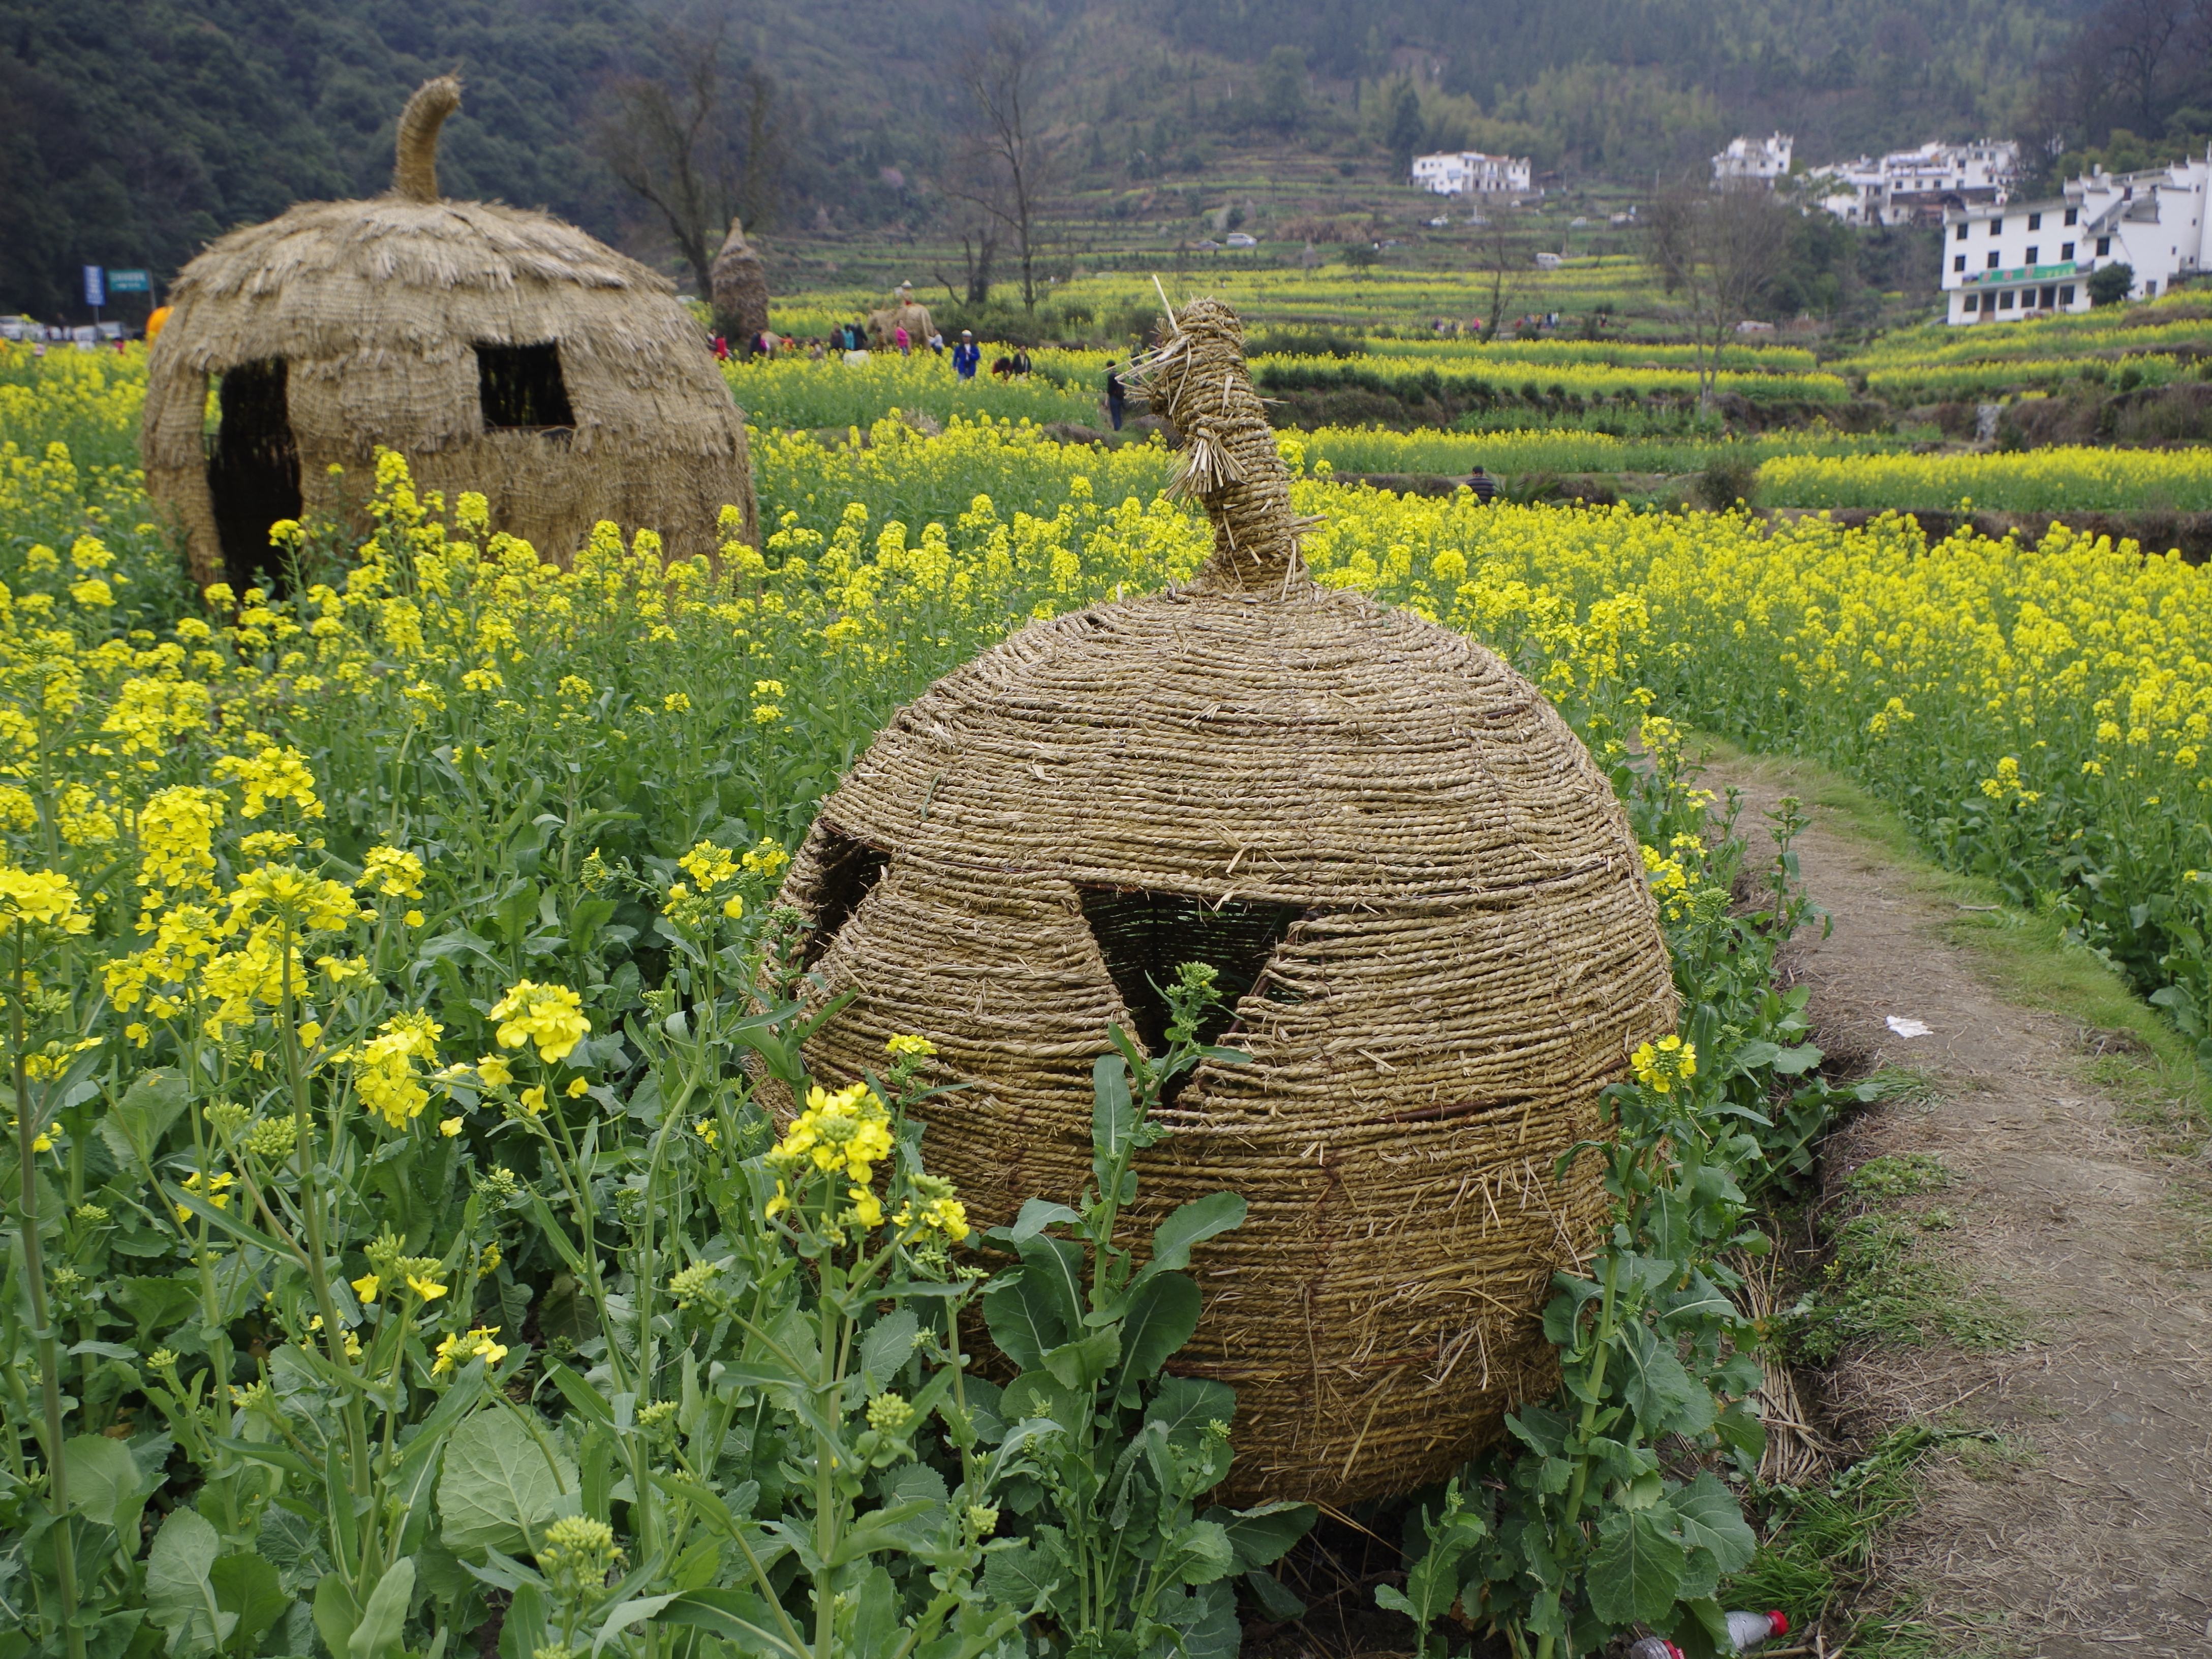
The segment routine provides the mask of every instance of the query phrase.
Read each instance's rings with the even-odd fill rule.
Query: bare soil
[[[1943,1341],[1859,1348],[1809,1385],[1814,1410],[1844,1447],[1863,1449],[1887,1430],[1917,1419],[1998,1431],[2001,1441],[1927,1465],[1923,1502],[1880,1546],[1871,1597],[1912,1601],[1954,1651],[2057,1658],[2212,1654],[2212,1267],[2206,1247],[2203,1160],[2156,1144],[2121,1097],[2096,1082],[2097,1054],[2115,1041],[1999,991],[1985,954],[1957,939],[1962,906],[1886,851],[1817,818],[1797,848],[1808,891],[1834,918],[1832,936],[1795,948],[1790,972],[1810,990],[1818,1039],[1832,1051],[1920,1072],[1929,1086],[1865,1114],[1830,1142],[1825,1163],[1831,1190],[1869,1158],[1917,1152],[1939,1158],[1954,1176],[1942,1200],[1955,1225],[1924,1238],[1969,1288],[1995,1294],[2011,1310],[2011,1347],[1967,1352]],[[1790,790],[1785,768],[1747,761],[1714,767],[1707,781],[1740,786],[1761,810]],[[1900,1039],[1886,1024],[1891,1016],[1925,1022],[1929,1036]]]

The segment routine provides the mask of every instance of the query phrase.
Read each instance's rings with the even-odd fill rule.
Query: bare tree
[[[990,24],[982,51],[963,67],[962,80],[977,124],[959,168],[962,184],[948,186],[945,192],[979,209],[1010,236],[1021,269],[1024,307],[1034,310],[1036,297],[1035,261],[1039,238],[1039,202],[1048,184],[1053,156],[1038,128],[1034,107],[1040,70],[1039,49],[1034,38],[1018,22],[1000,17]]]
[[[2169,58],[2178,56],[2188,15],[2183,0],[2110,0],[2092,21],[2095,42],[2112,76],[2133,94],[2134,116],[2145,137],[2154,135],[2159,122],[2157,106],[2169,78]]]
[[[672,69],[667,79],[631,75],[611,84],[609,107],[594,136],[597,149],[620,182],[658,212],[680,256],[690,266],[702,297],[712,294],[711,264],[726,225],[738,213],[757,231],[774,218],[784,153],[772,81],[756,67],[732,83],[725,53],[729,17],[724,13],[708,31],[673,23],[664,30],[661,54]],[[736,138],[738,103],[743,104],[743,140]]]
[[[2118,125],[2154,143],[2177,107],[2201,106],[2212,98],[2212,0],[2106,0],[2044,64],[2033,114],[2047,134],[2098,143]]]
[[[1686,185],[1660,197],[1646,230],[1646,258],[1668,294],[1675,297],[1692,337],[1701,417],[1709,415],[1721,351],[1735,327],[1771,283],[1779,268],[1789,234],[1790,212],[1765,191],[1747,190],[1711,192]]]
[[[1507,311],[1517,303],[1528,281],[1524,264],[1528,257],[1527,249],[1515,241],[1502,215],[1494,208],[1484,216],[1476,238],[1473,268],[1478,277],[1478,291],[1487,288],[1486,317],[1482,337],[1492,342],[1498,337]]]
[[[955,196],[959,209],[950,228],[958,236],[963,261],[958,283],[940,267],[934,274],[953,303],[978,307],[988,303],[994,277],[994,267],[1005,228],[1000,214],[979,206],[970,196]]]
[[[748,67],[740,79],[746,111],[746,137],[738,173],[736,208],[757,229],[771,229],[780,214],[789,147],[774,80],[765,70],[756,64]]]

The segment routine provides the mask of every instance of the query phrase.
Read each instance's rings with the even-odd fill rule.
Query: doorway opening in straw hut
[[[1278,946],[1305,909],[1295,904],[1219,902],[1173,893],[1084,886],[1078,889],[1083,913],[1142,1042],[1152,1054],[1164,1052],[1170,1010],[1159,987],[1173,984],[1181,964],[1200,961],[1216,969],[1221,1000],[1196,1033],[1200,1043],[1216,1042],[1232,1023],[1238,1003],[1259,985]]]
[[[565,431],[574,429],[574,418],[562,370],[557,343],[550,342],[518,345],[477,343],[474,349],[477,358],[481,409],[485,428],[523,428]]]
[[[824,823],[819,884],[806,898],[817,923],[802,950],[802,960],[810,968],[818,962],[852,915],[879,881],[890,862],[888,852],[847,835]]]
[[[269,526],[281,520],[297,520],[302,508],[298,453],[288,410],[288,368],[284,358],[270,358],[239,365],[223,373],[218,386],[219,422],[211,443],[206,474],[228,581],[240,590],[278,570],[269,540]]]

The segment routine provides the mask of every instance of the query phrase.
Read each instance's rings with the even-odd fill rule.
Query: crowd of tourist
[[[894,350],[905,356],[923,349],[942,356],[947,354],[947,343],[941,333],[933,330],[918,340],[903,325],[877,331],[866,320],[835,325],[827,336],[804,339],[768,329],[741,343],[733,343],[720,333],[711,337],[717,359],[798,356],[821,362],[834,356],[854,363],[866,361],[875,350]],[[969,330],[963,330],[949,352],[952,371],[963,380],[974,380],[982,364],[983,349]],[[1001,380],[1030,374],[1033,364],[1027,347],[1017,343],[1003,349],[990,362],[988,374]]]

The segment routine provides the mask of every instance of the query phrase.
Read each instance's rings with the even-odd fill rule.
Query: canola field
[[[726,377],[750,420],[767,426],[821,428],[866,423],[894,409],[943,420],[989,416],[1105,428],[1105,375],[1115,356],[1103,350],[1040,349],[1028,377],[1000,380],[987,371],[1000,349],[986,343],[983,373],[966,382],[953,374],[947,357],[927,350],[871,352],[865,362],[848,364],[839,353],[817,359],[803,351],[726,366]],[[1263,355],[1252,360],[1257,383],[1271,391],[1370,391],[1398,397],[1445,392],[1478,405],[1553,411],[1607,406],[1623,411],[1694,404],[1699,381],[1682,348],[1630,349],[1613,344],[1584,349],[1579,342],[1507,343],[1492,347],[1389,351],[1351,359]],[[1754,362],[1767,353],[1730,352],[1714,388],[1761,401],[1835,402],[1847,391],[1839,378],[1796,365],[1778,368]]]
[[[1330,329],[1431,337],[1436,323],[1471,325],[1481,319],[1483,307],[1464,276],[1445,270],[1382,266],[1359,271],[1333,261],[1303,269],[1251,265],[1234,252],[1211,258],[1195,257],[1185,270],[1159,278],[1176,303],[1196,293],[1212,294],[1235,307],[1253,328]],[[1632,254],[1574,256],[1558,269],[1517,271],[1511,287],[1515,315],[1556,311],[1578,315],[1601,307],[1620,314],[1649,301],[1650,269]],[[1076,273],[1072,279],[1040,287],[1038,309],[1077,326],[1112,324],[1116,333],[1149,329],[1159,300],[1152,275],[1138,272]],[[771,306],[770,325],[797,338],[817,337],[837,323],[856,320],[885,301],[881,289],[857,289],[815,290],[777,297]],[[918,289],[917,299],[933,307],[942,296]]]
[[[1811,507],[1939,508],[1972,507],[2026,512],[2166,510],[2201,511],[2212,507],[2212,459],[2199,447],[2148,450],[2060,446],[2014,453],[1820,455],[1796,452],[1763,460],[1758,477],[1762,501]]]
[[[32,1565],[26,1620],[120,1651],[147,1629],[175,1654],[400,1652],[400,1632],[505,1625],[501,1650],[658,1656],[684,1627],[782,1656],[1017,1654],[1025,1608],[1225,1656],[1238,1606],[1313,1515],[1204,1506],[1232,1454],[1227,1388],[1042,1363],[1008,1389],[961,1371],[958,1322],[931,1311],[980,1292],[951,1254],[971,1231],[962,1199],[924,1170],[901,1115],[927,1085],[928,1042],[895,1037],[875,1082],[824,1090],[805,1075],[790,1018],[760,1006],[804,968],[774,890],[823,796],[900,704],[1024,622],[1188,577],[1211,549],[1206,520],[1170,498],[1164,446],[1061,443],[1027,420],[854,418],[845,431],[754,429],[764,545],[672,562],[650,531],[604,527],[558,564],[490,528],[482,497],[420,495],[398,456],[380,458],[363,540],[287,526],[290,589],[188,592],[131,459],[143,359],[0,350],[0,890],[18,1103],[5,1160],[33,1304],[0,1314],[0,1471],[27,1492],[54,1444],[74,1519]],[[2057,915],[2212,1054],[2212,580],[2178,558],[2053,529],[2039,541],[1927,538],[1895,515],[1866,526],[1401,496],[1332,481],[1328,434],[1281,435],[1312,571],[1482,639],[1526,672],[1586,739],[1632,814],[1686,1001],[1684,1031],[1637,1053],[1614,1172],[1709,1159],[1696,1206],[1626,1208],[1638,1258],[1725,1285],[1748,1189],[1791,1178],[1832,1105],[1804,1038],[1803,994],[1771,988],[1771,957],[1804,911],[1778,876],[1771,927],[1731,914],[1744,833],[1683,774],[1679,722],[1832,760],[1893,800],[1938,855]],[[1557,1498],[1611,1454],[1559,1414],[1559,1437],[1480,1489],[1530,1553],[1498,1567],[1491,1614],[1517,1632],[1572,1604],[1601,1627],[1718,1613],[1715,1585],[1753,1560],[1754,1538],[1711,1474],[1582,1526]],[[1671,1434],[1755,1468],[1747,1328],[1708,1308],[1674,1393],[1632,1392],[1597,1335],[1562,1358],[1643,1456]],[[1109,1390],[1079,1421],[1151,1437],[1160,1475],[1137,1525],[1152,1555],[1123,1559],[1096,1485],[1122,1455],[1034,1428],[1044,1389]],[[1698,1516],[1662,1583],[1624,1577],[1613,1537]],[[744,1047],[805,1105],[779,1138],[728,1059]],[[1095,1551],[1097,1597],[1054,1603],[1049,1549]],[[1763,465],[1884,465],[1842,441]],[[1011,1279],[979,1299],[1009,1352]]]
[[[2202,296],[2185,290],[2152,301],[1993,326],[1954,327],[1939,324],[1893,332],[1827,367],[1896,404],[2077,389],[2129,390],[2198,378],[2212,341],[2212,321]]]
[[[1692,474],[1716,467],[1756,468],[1755,501],[1763,507],[1960,509],[2025,513],[2195,511],[2212,509],[2212,462],[2201,447],[2149,450],[2063,446],[2019,453],[1904,453],[1908,440],[1893,432],[1849,433],[1820,420],[1735,438],[1634,432],[1632,424],[1649,399],[1638,385],[1675,404],[1694,399],[1695,374],[1678,366],[1626,367],[1562,349],[1582,343],[1547,343],[1542,360],[1468,355],[1465,350],[1356,359],[1259,358],[1255,373],[1279,390],[1432,386],[1489,402],[1479,431],[1327,427],[1298,434],[1316,471],[1463,475],[1476,464],[1507,478],[1533,473]],[[728,366],[727,379],[757,427],[813,431],[828,442],[871,431],[893,414],[928,432],[951,422],[1024,422],[1106,434],[1104,351],[1039,350],[1026,380],[960,381],[935,355],[878,353],[860,365],[791,356]],[[902,496],[898,511],[939,517],[959,510],[959,483],[914,451],[915,481],[938,479],[921,496]],[[1133,456],[1126,447],[1099,464],[1142,493],[1165,484],[1165,456]],[[1782,389],[1818,383],[1825,398],[1842,385],[1836,376],[1739,369],[1722,372],[1721,391],[1744,381]],[[1626,436],[1594,428],[1590,422],[1608,417],[1631,426]],[[789,501],[820,492],[794,478]],[[1132,420],[1145,412],[1139,397],[1127,404]]]
[[[1549,507],[1475,509],[1468,498],[1407,499],[1332,485],[1328,471],[1450,434],[1285,434],[1304,507],[1326,520],[1307,550],[1316,572],[1455,622],[1514,653],[1540,647],[1547,663],[1619,652],[1668,711],[1759,744],[1810,750],[1859,772],[1899,805],[1943,854],[2060,909],[2197,1036],[2212,1036],[2206,939],[2211,775],[2201,767],[2212,707],[2212,583],[2178,558],[2052,532],[2033,546],[1962,537],[1929,547],[1904,520],[1846,532],[1815,520],[1771,527],[1740,517]],[[679,779],[709,763],[755,781],[742,841],[789,840],[860,743],[905,695],[1023,619],[1195,568],[1205,527],[1164,496],[1171,457],[1157,441],[1105,450],[1054,442],[1031,424],[954,420],[939,436],[884,417],[858,443],[757,429],[755,454],[768,535],[738,670],[701,641],[628,659],[623,604],[570,601],[560,652],[531,651],[527,687],[489,653],[475,682],[337,669],[262,622],[234,670],[313,743],[349,753],[427,702],[469,714],[457,755],[500,755],[490,732],[537,731],[596,709],[642,781],[623,810],[666,830],[702,811]],[[0,353],[0,562],[20,632],[70,643],[68,698],[98,711],[155,648],[189,681],[200,607],[183,593],[128,462],[140,369],[136,359]],[[2212,506],[2200,452],[2051,451],[2002,455],[1777,454],[1761,463],[1762,490],[1806,505]],[[52,775],[13,811],[58,836],[62,789],[92,792],[71,821],[136,823],[149,769],[137,761],[110,776]],[[18,674],[19,743],[36,747],[41,705]],[[725,733],[728,752],[708,763],[683,732]],[[1490,457],[1558,438],[1482,436]],[[407,768],[462,767],[410,743]],[[214,687],[180,694],[194,708],[228,706]],[[376,789],[403,797],[420,775],[386,775]]]

